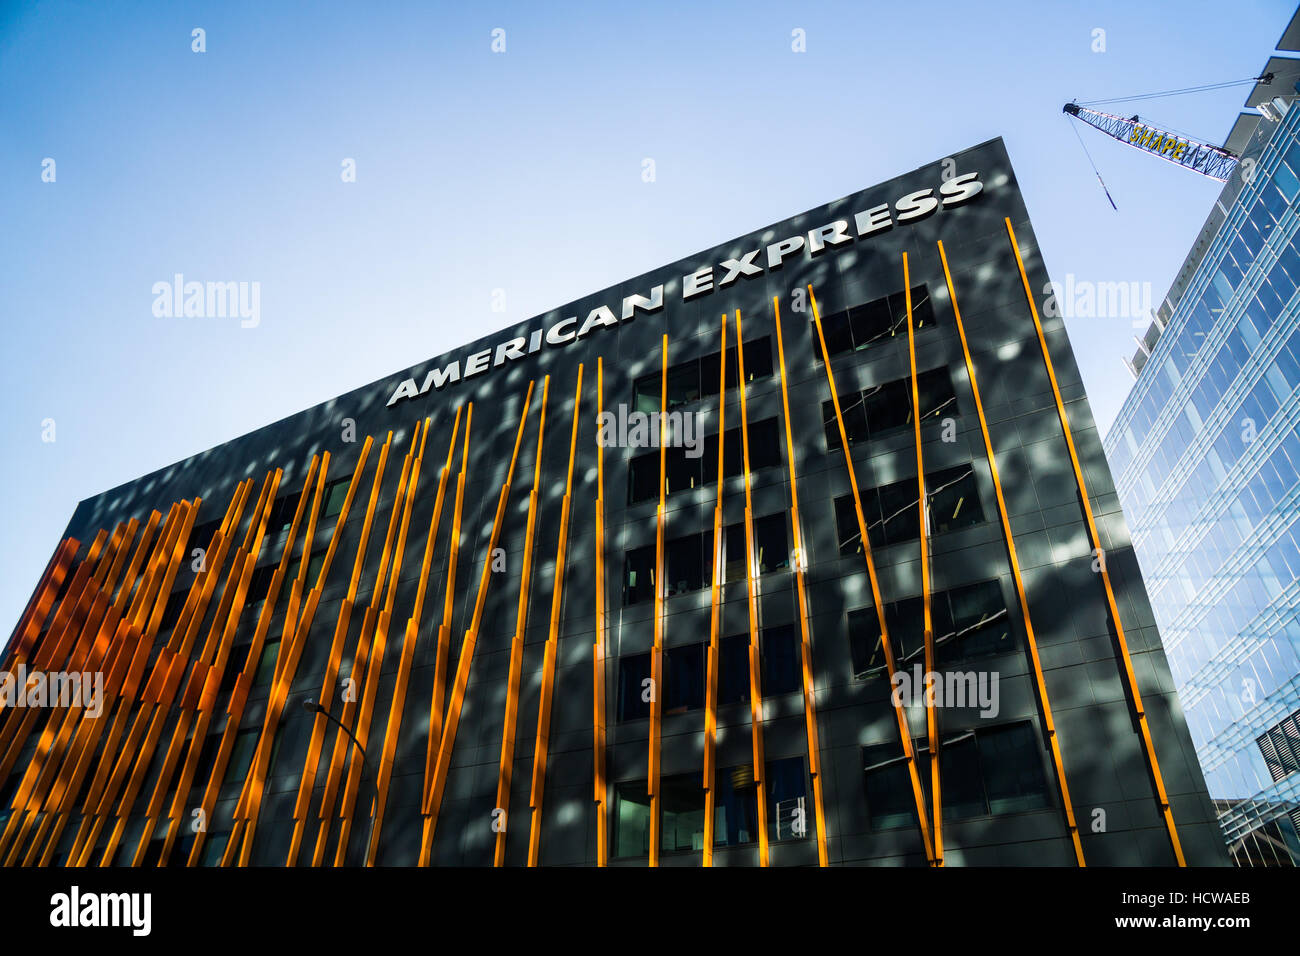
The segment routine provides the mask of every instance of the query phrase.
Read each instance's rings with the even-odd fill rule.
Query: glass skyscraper
[[[1196,749],[1229,849],[1239,865],[1293,865],[1300,861],[1300,439],[1300,252],[1295,241],[1300,222],[1300,115],[1290,83],[1257,89],[1247,105],[1263,104],[1263,115],[1242,114],[1230,140],[1244,158],[1226,186],[1187,261],[1132,361],[1138,380],[1104,442]]]

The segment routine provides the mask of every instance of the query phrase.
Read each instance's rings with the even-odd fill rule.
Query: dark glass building
[[[1265,64],[1274,81],[1257,84],[1246,104],[1263,110],[1239,116],[1227,143],[1243,160],[1224,188],[1131,363],[1138,377],[1105,441],[1191,731],[1224,836],[1235,860],[1242,865],[1294,865],[1300,861],[1300,521],[1300,316],[1300,251],[1296,245],[1297,199],[1300,194],[1300,110],[1294,109],[1300,59],[1275,57]],[[1299,50],[1300,26],[1294,18],[1281,44]]]
[[[0,712],[0,857],[6,864],[411,865],[1225,864],[1227,860],[1064,329],[1026,294],[1045,285],[1045,269],[1002,141],[994,140],[582,299],[82,502],[4,653],[7,672],[102,674],[102,692],[55,708],[11,699]]]

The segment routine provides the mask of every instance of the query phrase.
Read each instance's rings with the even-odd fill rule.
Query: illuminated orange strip
[[[101,865],[109,865],[147,772],[164,726],[169,718],[169,709],[188,664],[199,621],[192,618],[184,628],[178,625],[164,651],[170,662],[165,681],[154,690],[152,718],[144,744],[136,760],[134,769],[116,812],[117,820]],[[246,599],[256,557],[256,544],[252,554],[246,553],[247,543],[237,551],[217,615],[209,632],[200,664],[205,670],[209,651],[219,630],[224,645],[229,648]],[[250,522],[250,532],[256,530],[260,534],[272,503],[281,473],[277,470],[267,476]],[[188,603],[196,600],[201,588],[197,578],[192,584]],[[189,688],[196,699],[202,686],[192,683]],[[180,557],[184,558],[184,544],[180,544]],[[138,719],[142,719],[146,711],[143,707]],[[164,594],[171,590],[168,586],[163,589]],[[156,667],[155,678],[161,673]],[[188,724],[189,715],[183,715]]]
[[[658,867],[661,833],[659,788],[660,780],[660,756],[662,712],[661,699],[663,660],[663,596],[666,472],[666,383],[668,364],[668,337],[664,333],[661,344],[661,406],[659,424],[659,486],[656,516],[656,543],[655,566],[652,579],[653,596],[653,643],[651,651],[651,687],[647,792],[650,803],[648,866]]]
[[[105,789],[93,806],[94,819],[89,836],[77,858],[78,865],[87,865],[100,829],[121,786],[125,783],[133,756],[137,753],[145,727],[145,714],[150,711],[159,687],[165,684],[173,669],[174,661],[172,656],[160,651],[143,695],[144,705],[137,712],[127,744],[114,762],[114,755],[106,750],[102,762],[113,769],[106,781]],[[164,604],[183,546],[182,535],[188,536],[195,510],[185,501],[172,509],[150,572],[138,597],[136,623],[144,623],[145,640],[151,646],[156,634],[159,616],[150,612],[160,601]]]
[[[314,455],[304,480],[277,567],[272,576],[251,644],[231,697],[232,702],[237,700],[239,713],[230,717],[236,729],[242,721],[242,713],[265,651],[265,642],[294,549],[298,532],[314,482],[316,486],[309,515],[298,572],[292,585],[273,671],[273,681],[285,657],[286,640],[296,619],[302,586],[310,559],[311,545],[330,456],[326,452],[323,458]],[[235,813],[236,823],[227,844],[227,854],[239,849],[238,866],[248,866],[256,825],[256,814],[249,815],[247,794],[255,805],[260,803],[261,789],[270,768],[259,760],[263,753],[263,737],[268,725],[264,721],[253,760],[246,775]],[[191,747],[191,759],[196,760],[212,714],[216,709],[212,706],[201,712]],[[224,643],[219,650],[213,668],[218,688],[224,678],[230,647]],[[271,739],[264,750],[268,755],[275,742]],[[180,813],[171,813],[174,821]],[[166,846],[162,858],[167,859]],[[188,793],[188,780],[184,792]]]
[[[110,616],[119,620],[115,630],[115,644],[111,651],[112,659],[108,666],[104,689],[104,703],[100,718],[96,720],[84,720],[78,730],[66,759],[66,765],[73,768],[70,775],[61,773],[47,799],[49,811],[57,812],[58,818],[40,862],[42,866],[50,865],[63,829],[69,819],[105,725],[124,688],[130,666],[136,658],[140,634],[129,622],[120,620],[120,608],[116,604],[110,611]],[[116,737],[110,735],[109,749],[115,745]],[[123,717],[116,725],[119,732],[124,723]]]
[[[62,756],[62,764],[54,774],[55,760],[50,761],[45,779],[38,782],[36,797],[43,800],[42,810],[56,819],[44,851],[39,856],[39,865],[47,865],[67,821],[67,815],[60,812],[69,778],[75,776],[80,740],[91,732],[87,724],[97,724],[99,720],[81,719],[85,709],[78,707],[69,710],[55,750]],[[92,672],[107,673],[100,700],[100,717],[104,716],[111,707],[118,680],[124,671],[119,659],[132,643],[121,626],[120,609],[115,605],[109,607],[94,639],[94,646],[86,663]],[[38,850],[38,841],[34,841],[24,865],[31,865]]]
[[[429,527],[413,612],[407,622],[402,652],[380,759],[371,837],[366,859],[366,866],[374,866],[377,858],[397,744],[422,615],[423,606],[444,502],[447,483],[456,447],[462,408],[458,407],[445,463],[440,472],[433,513]]]
[[[58,712],[52,713],[36,752],[28,766],[28,772],[39,770],[39,776],[29,791],[28,808],[34,810],[43,804],[46,810],[51,809],[49,797],[56,780],[70,771],[64,760],[68,746],[85,710],[81,702],[64,709],[56,731],[54,722]],[[109,605],[107,593],[100,591],[87,618],[78,652],[67,669],[73,673],[102,673],[104,659],[110,650],[110,636],[117,628],[118,618]],[[23,793],[29,782],[25,779],[18,792]]]
[[[149,548],[162,516],[156,509],[151,513],[133,559],[114,605],[116,611],[129,596],[131,604],[118,627],[125,640],[118,653],[117,664],[126,663],[126,671],[121,673],[117,666],[110,675],[108,708],[117,710],[99,756],[89,792],[82,802],[82,821],[65,865],[75,865],[80,858],[81,847],[93,826],[92,808],[96,806],[113,765],[112,757],[129,718],[135,695],[152,647],[153,638],[144,636],[143,611],[160,556],[164,553],[171,524],[177,512],[175,504],[151,553]],[[80,747],[73,776],[60,807],[62,813],[69,813],[97,751],[108,714],[103,714],[99,720],[83,723],[88,735],[74,740],[74,750]],[[149,556],[147,569],[134,596],[130,596],[147,552]]]
[[[90,555],[77,567],[65,596],[56,610],[48,632],[31,657],[29,672],[57,669],[51,664],[63,660],[88,609],[96,587],[91,570],[99,559],[100,547],[108,536],[101,529],[91,549],[94,559]],[[5,754],[0,761],[0,779],[6,779],[39,716],[39,708],[15,708],[7,705],[0,713],[5,719],[0,734],[0,752]],[[22,658],[15,656],[15,663],[27,663],[24,653]]]
[[[492,814],[495,833],[494,866],[501,867],[505,862],[506,839],[509,817],[510,791],[514,759],[517,718],[530,590],[537,501],[539,496],[540,474],[549,387],[549,374],[544,379],[532,484],[530,488],[520,586],[507,680],[507,690],[499,759],[498,783],[495,806]]]
[[[1068,830],[1072,840],[1077,866],[1086,865],[1072,804],[1036,641],[1001,483],[981,398],[976,375],[943,245],[940,240],[938,247],[956,323],[962,343],[966,366],[994,486],[1004,538],[1007,545],[1009,561],[1023,618],[1031,663],[1033,667],[1036,686],[1057,780],[1062,796]]]
[[[1011,222],[1009,217],[1004,219],[1009,238],[1016,260],[1050,381],[1072,464],[1094,555],[1100,556],[1099,563],[1109,610],[1115,628],[1125,682],[1130,692],[1142,739],[1144,751],[1155,787],[1157,799],[1178,865],[1185,868],[1186,863],[1149,729],[1145,710],[1135,676],[1111,581],[1106,567],[1104,551],[1096,525],[1068,418],[1042,327]]]
[[[239,835],[250,848],[257,823],[266,777],[269,772],[271,755],[287,697],[312,625],[324,584],[327,579],[339,539],[339,531],[345,524],[373,443],[368,435],[362,448],[314,584],[299,615],[295,617],[292,597],[285,623],[270,694],[256,751],[234,814]],[[229,716],[203,799],[202,809],[209,818],[215,804],[255,672],[247,665],[232,691],[227,710]],[[294,594],[300,593],[308,572],[315,532],[328,473],[330,454],[325,452],[313,497],[312,508],[294,587]],[[198,865],[206,838],[206,830],[197,834],[192,844],[187,865]],[[173,807],[173,817],[179,817],[182,809],[178,801]],[[227,850],[237,842],[233,827]]]
[[[417,491],[428,424],[428,418],[415,428],[419,438],[419,447],[412,446],[413,457],[410,461],[410,473],[404,491],[400,490],[393,509],[394,515],[401,511],[401,520],[396,543],[391,553],[387,592],[384,605],[379,614],[358,719],[353,732],[362,749],[367,745],[379,687],[379,680],[386,652],[388,633],[409,530],[410,519]],[[340,834],[336,845],[335,866],[345,866],[353,815],[365,766],[358,753],[350,751],[351,757],[340,809]],[[373,827],[369,839],[373,845]],[[372,786],[378,786],[376,779],[371,781]]]
[[[422,847],[428,834],[429,823],[428,814],[432,799],[432,788],[442,734],[447,667],[450,651],[450,635],[454,606],[464,493],[467,482],[468,453],[473,406],[472,401],[467,408],[466,429],[455,494],[449,556],[446,574],[443,613],[439,627],[435,655],[433,691],[431,697],[421,811],[425,818],[423,824]],[[427,865],[427,861],[422,861],[420,865]]]
[[[597,830],[597,866],[602,867],[608,864],[606,759],[605,632],[606,625],[604,557],[605,553],[603,445],[600,439],[600,425],[603,414],[603,357],[598,356],[597,375],[597,482],[596,515],[596,581],[595,640],[593,647],[593,785]]]
[[[753,518],[749,461],[746,392],[741,321],[741,312],[737,308],[735,316],[737,334],[738,382],[740,398],[745,504],[746,579],[749,634],[750,698],[752,743],[760,867],[769,865],[769,841],[766,794],[766,779],[763,732],[763,705],[761,687],[761,656],[758,632],[756,596],[754,577],[756,562],[753,535]]]
[[[166,792],[157,792],[159,787],[167,787],[180,757],[181,747],[198,703],[211,662],[216,631],[214,627],[201,651],[180,706],[181,710],[148,811],[132,866],[142,864]],[[187,626],[175,628],[167,649],[174,654],[176,673],[158,699],[146,744],[137,761],[134,773],[117,811],[118,821],[116,832],[120,833],[124,827],[149,767],[160,735],[169,717],[169,710],[180,679],[187,667],[198,622],[192,619]],[[250,531],[256,530],[251,553],[243,555],[243,547],[236,555],[236,567],[242,563],[235,592],[225,613],[217,659],[217,666],[223,670],[244,605],[268,517],[274,502],[282,472],[278,468],[263,481],[263,491],[250,524]],[[194,600],[201,590],[197,579],[191,584],[190,599]],[[114,837],[105,856],[105,866],[116,845]],[[264,603],[263,618],[267,610]]]
[[[198,588],[197,601],[193,587],[173,633],[173,642],[178,634],[186,656],[201,624],[225,564],[253,484],[251,478],[237,486],[235,496],[219,528],[213,535],[205,552],[204,568],[195,579],[194,587]],[[237,548],[202,652],[206,656],[216,640],[218,632],[226,633],[230,629],[225,626],[248,559],[241,548]],[[266,507],[266,483],[259,495],[259,506]],[[165,858],[172,845],[170,833],[162,854]],[[177,801],[183,800],[188,793],[188,786],[178,792]],[[205,706],[204,694],[200,692],[199,706]],[[257,504],[251,521],[256,524]],[[201,840],[203,832],[195,838]]]
[[[149,681],[142,694],[142,703],[122,751],[118,757],[103,792],[94,806],[94,816],[89,833],[77,857],[77,865],[87,866],[101,828],[121,787],[126,782],[132,759],[139,751],[147,719],[162,689],[170,685],[173,673],[178,682],[180,676],[175,670],[175,656],[163,650],[157,657]],[[146,619],[143,642],[152,645],[174,576],[178,567],[197,509],[188,502],[181,502],[169,519],[160,550],[156,554],[153,568],[143,590],[137,623]],[[111,837],[104,859],[106,864],[116,846],[115,838],[121,838],[119,832]],[[105,750],[104,764],[112,763],[112,754]]]
[[[228,629],[227,636],[216,650],[215,661],[211,655],[211,634],[199,660],[204,669],[196,665],[188,692],[191,702],[188,708],[197,715],[174,798],[169,808],[164,806],[170,775],[165,773],[160,777],[136,854],[136,865],[142,864],[152,834],[162,813],[167,810],[167,824],[159,866],[169,859],[177,834],[177,826],[184,809],[183,804],[190,791],[211,720],[215,712],[216,698],[229,661],[233,631]],[[277,567],[264,597],[253,639],[244,662],[243,675],[250,681],[261,661],[267,635],[313,483],[321,472],[321,457],[314,455],[309,466]],[[251,833],[245,830],[245,846],[251,845]],[[263,521],[263,529],[272,509],[268,504]],[[254,547],[259,549],[263,540],[260,536]],[[292,604],[285,622],[293,615]],[[238,727],[239,719],[234,717],[234,724]]]
[[[496,547],[508,500],[535,383],[530,381],[521,413],[509,468],[501,489],[487,550],[485,554],[475,605],[469,626],[465,633],[444,726],[439,744],[438,755],[430,790],[430,805],[422,837],[420,865],[428,865],[453,750],[474,651],[491,576],[492,554]]]
[[[73,537],[62,540],[48,564],[36,589],[7,646],[2,668],[7,671],[14,670],[20,660],[25,659],[26,649],[39,633],[51,609],[79,547],[79,541]]]
[[[61,654],[50,661],[51,670],[63,669],[72,674],[87,671],[87,658],[94,665],[107,649],[101,642],[100,633],[108,607],[108,595],[96,581],[109,562],[118,563],[116,556],[125,555],[131,541],[121,536],[125,526],[119,524],[101,561],[100,567],[79,599],[83,607],[88,599],[90,606],[75,611],[65,636],[71,645],[66,667],[61,667],[63,660]],[[55,701],[48,700],[49,714],[41,731],[34,754],[28,762],[14,798],[14,807],[26,804],[33,810],[43,797],[59,764],[63,748],[81,711],[80,705],[67,708],[57,707]]]
[[[382,478],[393,434],[389,431],[381,450],[357,548],[347,594],[341,603],[327,665],[317,702],[326,713],[330,711],[360,577],[362,572],[370,532],[382,485]],[[298,795],[293,814],[295,823],[286,865],[295,866],[307,822],[311,799],[328,723],[325,713],[317,713],[301,776]],[[343,523],[340,516],[335,532]],[[355,480],[349,489],[350,494],[355,486]],[[366,623],[363,618],[363,631]]]
[[[348,684],[354,692],[345,699],[340,721],[345,727],[354,724],[354,715],[358,715],[360,699],[356,693],[364,681],[371,655],[376,649],[377,628],[383,587],[392,553],[392,548],[411,468],[412,456],[409,452],[404,459],[382,549],[371,600],[363,615],[363,623],[354,655]],[[333,810],[346,761],[354,755],[352,741],[336,729],[326,783],[319,812],[319,823],[312,865],[320,866],[324,861]],[[413,436],[412,451],[419,432],[418,426]],[[376,488],[380,487],[381,475],[376,475]],[[355,728],[353,733],[364,746]],[[385,458],[381,452],[381,466]]]
[[[795,557],[794,567],[801,634],[802,674],[809,767],[813,788],[815,820],[819,865],[828,866],[828,857],[817,719],[805,576],[807,558],[803,546],[797,496],[795,449],[792,433],[778,296],[773,296],[773,305],[782,394],[782,402],[790,487],[792,540]]]
[[[713,523],[713,559],[710,595],[710,638],[706,659],[706,696],[703,765],[703,785],[705,792],[705,810],[702,866],[711,867],[713,863],[715,836],[716,792],[715,787],[718,677],[720,660],[720,603],[722,595],[724,567],[722,560],[723,535],[722,510],[725,470],[725,432],[727,315],[722,315],[720,338],[719,400],[717,487]]]
[[[165,651],[172,657],[165,683],[158,688],[152,718],[144,745],[136,759],[135,767],[116,812],[117,821],[101,865],[109,865],[150,765],[164,726],[169,718],[169,710],[189,662],[196,628],[188,625],[181,634],[175,629]],[[244,546],[238,550],[226,591],[228,595],[234,582],[234,593],[224,609],[214,621],[202,662],[205,666],[217,624],[221,623],[222,662],[231,645],[245,603],[267,518],[273,504],[281,473],[278,468],[264,479],[262,492],[251,519],[249,533],[253,538],[246,537]],[[178,561],[184,557],[184,543],[178,543]],[[191,585],[191,598],[198,593],[198,580]],[[194,685],[193,692],[196,698],[202,686]],[[171,586],[169,581],[162,593],[167,594]]]
[[[815,295],[810,284],[808,289],[820,346],[852,493],[861,542],[880,630],[880,636],[888,671],[892,675],[897,673],[896,661],[888,631],[885,610],[877,576],[859,491],[831,366],[831,353],[827,350]],[[891,693],[891,702],[894,709],[904,755],[907,762],[924,850],[928,861],[933,863],[934,858],[928,821],[928,814],[916,763],[905,711],[900,701]]]
[[[76,720],[82,710],[79,704],[64,709],[51,699],[46,701],[46,707],[30,707],[13,744],[13,751],[21,750],[34,730],[34,722],[43,717],[34,753],[23,770],[11,804],[12,812],[0,842],[0,859],[6,867],[19,864],[32,825],[36,823],[45,789],[59,764],[60,746],[66,739],[69,722]],[[93,651],[108,603],[100,584],[104,573],[118,551],[126,549],[122,538],[124,526],[120,523],[112,535],[95,572],[86,583],[76,601],[76,608],[55,640],[57,648],[49,653],[47,669],[81,672],[88,651]],[[37,850],[46,832],[47,815],[32,837],[31,855]]]
[[[923,613],[923,638],[925,669],[925,690],[923,694],[926,711],[927,733],[930,758],[934,856],[930,864],[937,867],[943,867],[942,812],[939,749],[940,745],[937,715],[933,695],[929,692],[930,680],[929,675],[934,673],[935,663],[930,574],[928,502],[925,487],[921,429],[921,417],[914,337],[912,300],[908,256],[903,252],[904,285],[907,317],[911,396],[917,471],[920,553]]]
[[[214,807],[252,685],[264,651],[264,640],[272,619],[313,481],[316,485],[297,575],[293,584],[283,626],[280,651],[290,644],[297,618],[298,600],[309,562],[314,529],[328,470],[329,452],[318,460],[314,455],[299,497],[278,565],[274,571],[243,669],[236,677],[226,708],[227,718],[212,769],[195,812],[208,822]],[[239,865],[245,865],[252,846],[257,804],[265,777],[273,733],[279,717],[274,684],[254,756],[246,775],[234,815],[234,822],[220,865],[225,866],[239,858]],[[207,727],[216,711],[217,698],[230,651],[229,641],[224,640],[199,696],[199,718],[179,786],[168,813],[168,828],[160,860],[168,860],[177,835],[205,741]],[[195,836],[186,865],[193,866],[199,861],[207,837],[206,825]],[[286,655],[278,653],[275,666],[278,671]],[[254,806],[251,822],[248,808],[250,795]],[[254,548],[260,548],[260,537]]]
[[[549,742],[549,733],[558,649],[558,633],[561,615],[564,578],[571,514],[571,496],[577,443],[583,374],[583,364],[578,366],[572,422],[568,467],[556,554],[548,637],[544,653],[542,686],[540,693],[532,779],[530,795],[531,817],[528,859],[528,866],[539,866],[543,798]]]
[[[138,520],[133,516],[127,522],[123,543],[114,559],[102,586],[105,593],[111,598],[115,589],[119,574],[122,570],[139,525]]]

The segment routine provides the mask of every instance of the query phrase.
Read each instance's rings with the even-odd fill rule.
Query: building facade
[[[1294,865],[1300,861],[1300,527],[1300,392],[1300,312],[1296,198],[1300,191],[1300,111],[1292,108],[1300,60],[1271,59],[1274,83],[1257,87],[1247,105],[1264,107],[1264,115],[1242,114],[1228,142],[1244,159],[1230,179],[1132,361],[1138,378],[1105,442],[1197,752],[1228,846],[1240,865]]]
[[[562,307],[80,503],[4,654],[7,671],[103,673],[99,708],[7,705],[0,713],[1,858],[8,864],[169,865],[834,865],[1219,865],[1227,861],[1062,321],[1043,316],[1031,295],[1047,278],[1004,145],[996,139]]]

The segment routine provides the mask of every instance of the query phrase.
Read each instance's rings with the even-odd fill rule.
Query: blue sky
[[[1218,185],[1081,129],[1120,211],[1110,209],[1060,108],[1064,102],[1169,89],[1256,75],[1295,8],[1289,2],[1071,3],[1018,0],[998,4],[876,3],[593,4],[0,3],[0,319],[3,329],[0,630],[12,628],[77,501],[398,370],[477,336],[1000,134],[1005,138],[1053,279],[1150,282],[1158,302],[1219,191]],[[1120,357],[1133,351],[1131,319],[1078,319],[1067,323],[1098,422],[1109,425],[1131,383]],[[152,286],[179,273],[195,279],[261,283],[260,321],[156,318]],[[1246,96],[1240,88],[1138,104],[1139,113],[1221,143]],[[656,182],[642,182],[642,159],[655,159]],[[206,53],[192,52],[192,29],[205,30]],[[341,182],[343,160],[356,161],[356,183]],[[493,29],[505,29],[505,53],[491,52]],[[791,51],[793,29],[806,32],[806,53]],[[1094,28],[1105,29],[1106,52],[1092,52]],[[55,159],[56,181],[41,181],[45,158]],[[42,441],[43,420],[55,420],[55,442]],[[494,289],[505,290],[505,312],[492,311]]]

